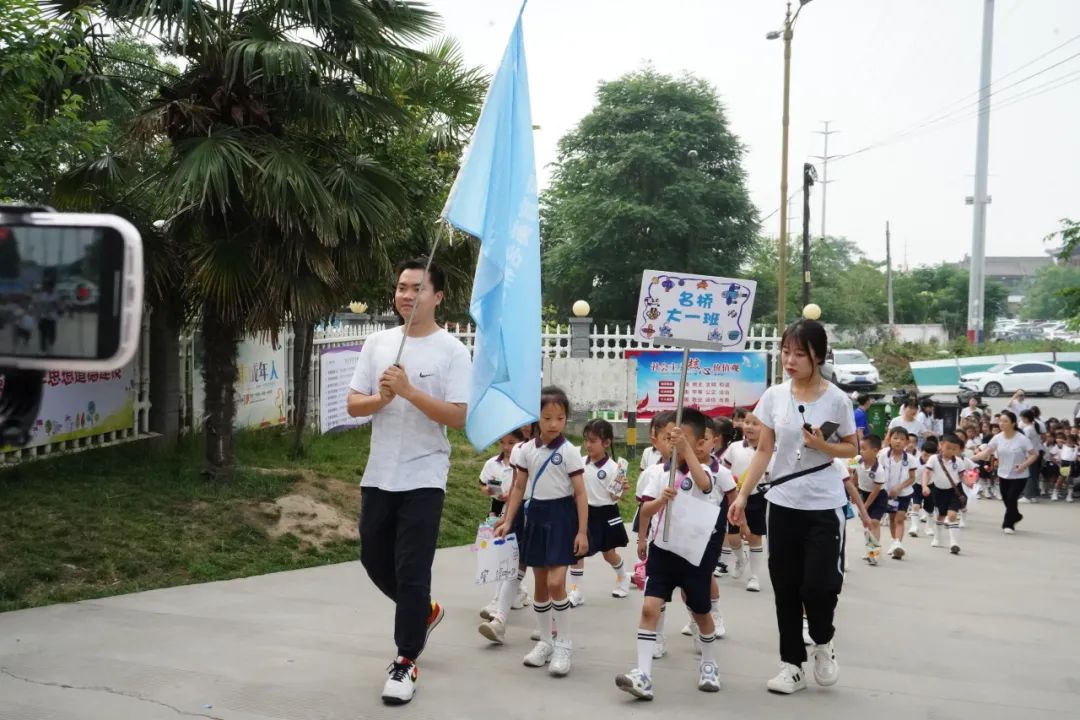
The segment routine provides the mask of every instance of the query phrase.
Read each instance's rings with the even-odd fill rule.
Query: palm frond
[[[245,181],[261,172],[259,164],[244,142],[244,132],[233,128],[216,128],[208,136],[191,138],[179,144],[176,149],[178,159],[167,184],[167,189],[178,208],[189,206],[225,212],[238,193],[250,189]]]

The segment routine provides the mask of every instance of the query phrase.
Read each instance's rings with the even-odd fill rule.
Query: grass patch
[[[273,539],[257,508],[287,494],[302,494],[338,507],[346,517],[355,517],[359,501],[359,482],[368,454],[370,431],[364,429],[309,438],[304,458],[289,458],[289,433],[273,429],[237,435],[238,469],[230,482],[210,480],[201,475],[201,451],[197,443],[187,443],[173,452],[153,452],[145,441],[0,469],[0,611],[109,596],[163,587],[228,579],[358,559],[356,541],[338,541],[319,548],[290,533]],[[472,543],[478,523],[486,516],[490,500],[479,493],[477,478],[489,453],[477,454],[461,432],[451,432],[452,460],[439,540],[440,547]],[[622,516],[629,520],[636,509],[632,490],[621,504]],[[637,462],[630,462],[631,489],[638,475]]]

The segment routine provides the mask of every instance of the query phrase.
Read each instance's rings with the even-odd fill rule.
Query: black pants
[[[1029,467],[1029,474],[1023,494],[1029,499],[1039,498],[1041,494],[1040,481],[1044,457],[1042,452],[1040,452],[1034,464]]]
[[[390,492],[365,486],[361,491],[361,503],[359,529],[361,548],[361,562],[374,584],[396,604],[394,636],[398,655],[415,660],[423,651],[426,639],[427,621],[430,614],[432,569],[445,493],[438,489],[421,489],[402,492]]]
[[[843,508],[815,511],[797,510],[770,503],[767,522],[770,579],[773,585],[782,661],[795,665],[805,662],[808,656],[802,638],[802,621],[804,610],[809,626],[809,632],[815,645],[831,642],[834,634],[833,619],[838,597],[842,587],[846,521]]]
[[[39,342],[40,352],[44,354],[50,352],[56,338],[56,329],[57,323],[54,319],[40,318],[38,322]]]
[[[1018,500],[1029,481],[1028,478],[1007,479],[999,477],[999,490],[1005,506],[1005,510],[1002,527],[1015,529],[1015,523],[1021,519],[1021,515],[1018,509]]]

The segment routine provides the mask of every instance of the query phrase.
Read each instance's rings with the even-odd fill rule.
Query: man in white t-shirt
[[[414,315],[399,365],[394,363],[405,331],[403,326],[375,333],[364,341],[350,385],[347,410],[352,417],[372,416],[372,435],[369,456],[361,484],[360,542],[361,562],[375,585],[396,604],[395,629],[397,657],[390,666],[382,697],[386,704],[405,704],[412,699],[418,674],[416,663],[431,631],[443,618],[443,607],[430,599],[431,573],[449,469],[450,446],[445,427],[462,428],[465,423],[471,372],[470,354],[463,344],[436,323],[434,313],[444,296],[444,273],[433,263],[425,278],[426,258],[404,262],[398,266],[394,308],[403,319]]]

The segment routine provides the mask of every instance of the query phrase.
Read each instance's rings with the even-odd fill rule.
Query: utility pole
[[[777,310],[777,337],[781,337],[785,329],[787,249],[788,215],[787,210],[788,196],[789,114],[791,62],[791,48],[793,35],[791,5],[788,1],[783,30],[784,60],[782,127],[782,152],[780,228],[779,263],[777,278],[778,305]]]
[[[993,35],[994,0],[984,0],[979,89],[979,110],[977,128],[976,158],[974,195],[969,199],[974,211],[972,246],[969,275],[969,294],[967,332],[968,341],[972,344],[981,344],[983,340],[985,281],[985,251],[986,207],[990,201],[987,190],[989,141],[990,95]]]
[[[803,219],[802,256],[803,282],[802,287],[802,306],[804,307],[810,303],[811,269],[810,244],[810,233],[809,229],[810,217],[810,190],[816,179],[816,171],[813,165],[804,162],[803,169]]]
[[[831,121],[822,121],[824,125],[824,130],[814,132],[823,136],[824,146],[823,155],[819,156],[811,156],[815,159],[820,160],[823,168],[822,177],[818,182],[822,187],[821,190],[821,226],[820,237],[826,237],[826,211],[827,185],[831,182],[828,178],[828,166],[829,160],[841,157],[838,155],[828,155],[829,135],[836,134],[841,131],[828,129]]]
[[[890,225],[888,220],[885,228],[886,248],[887,276],[887,297],[888,321],[890,338],[895,338],[895,320],[894,309],[893,286],[893,277],[891,257],[891,244]]]

